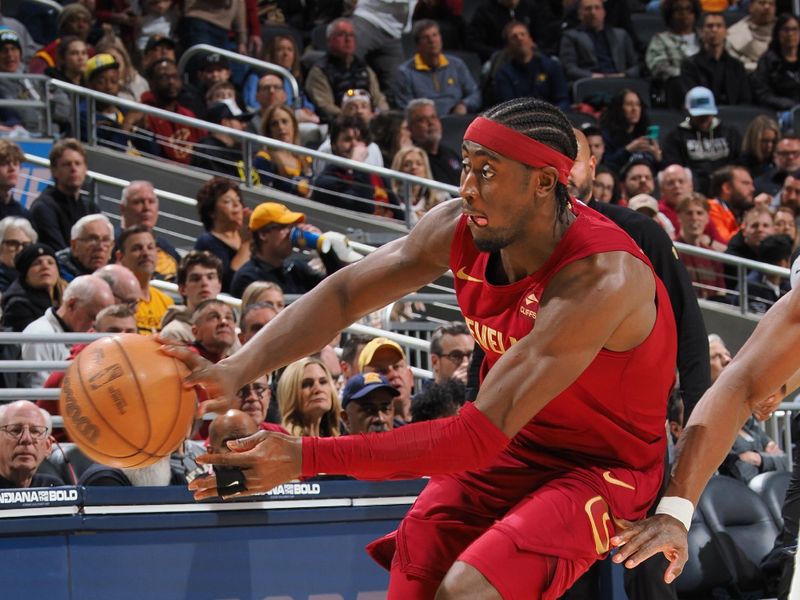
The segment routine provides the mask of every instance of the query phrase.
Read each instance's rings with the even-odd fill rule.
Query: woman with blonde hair
[[[340,417],[341,405],[329,370],[319,359],[308,357],[295,362],[287,366],[280,378],[277,389],[278,403],[283,425],[291,435],[317,437],[335,437],[340,435]]]
[[[253,162],[253,167],[257,170],[261,185],[272,187],[281,191],[308,197],[311,191],[310,182],[312,175],[310,157],[287,150],[269,149],[264,147],[256,155]],[[262,135],[290,144],[300,145],[300,139],[298,123],[293,111],[287,105],[277,105],[268,110],[262,122]]]
[[[285,302],[283,290],[277,283],[268,281],[254,281],[246,287],[242,295],[242,301],[241,308],[243,312],[249,306],[254,304],[267,302],[273,305],[277,311],[281,311],[285,306]]]
[[[424,150],[416,146],[407,146],[398,150],[393,159],[391,168],[396,171],[429,179],[433,178],[428,158]],[[416,222],[424,214],[434,206],[439,203],[451,198],[446,192],[422,185],[412,184],[409,189],[409,201],[413,215],[412,222]],[[395,193],[399,198],[405,198],[405,186],[402,180],[393,180],[392,186]]]
[[[766,115],[758,115],[751,122],[746,131],[742,142],[741,157],[743,164],[749,171],[754,179],[770,168],[775,147],[780,138],[780,128],[775,119]]]

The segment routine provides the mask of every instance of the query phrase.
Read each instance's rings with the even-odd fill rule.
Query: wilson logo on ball
[[[77,431],[91,443],[95,443],[99,434],[99,429],[87,417],[83,415],[71,389],[69,375],[66,375],[63,382],[62,393],[65,400],[65,413],[68,418]]]

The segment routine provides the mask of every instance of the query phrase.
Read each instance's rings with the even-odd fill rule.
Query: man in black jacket
[[[64,138],[53,145],[49,155],[51,174],[55,185],[49,186],[37,197],[32,206],[30,221],[39,236],[39,242],[49,246],[56,251],[69,246],[71,227],[82,217],[99,211],[93,199],[84,199],[81,195],[81,189],[87,174],[86,155],[82,144],[74,138]]]
[[[679,99],[691,88],[701,86],[711,89],[719,105],[752,104],[752,98],[749,80],[742,62],[730,55],[725,48],[727,28],[724,16],[720,13],[704,13],[701,19],[701,31],[702,49],[696,54],[682,61],[680,79],[681,93],[673,95]]]
[[[47,487],[65,485],[56,475],[37,474],[37,469],[49,454],[51,447],[50,435],[51,428],[44,411],[28,400],[21,400],[0,407],[0,488],[14,488]]]

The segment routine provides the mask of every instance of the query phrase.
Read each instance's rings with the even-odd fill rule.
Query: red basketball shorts
[[[603,558],[610,549],[610,539],[615,533],[614,518],[637,519],[643,517],[656,495],[661,481],[661,468],[656,468],[646,474],[622,468],[583,468],[559,472],[520,468],[494,468],[490,471],[433,477],[395,532],[371,544],[368,550],[376,560],[388,568],[391,561],[407,576],[430,582],[440,582],[454,561],[461,560],[478,569],[506,600],[538,598],[558,598],[596,560]]]

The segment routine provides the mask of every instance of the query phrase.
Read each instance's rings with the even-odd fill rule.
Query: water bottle
[[[294,227],[291,232],[291,242],[294,247],[300,250],[316,250],[321,253],[326,253],[330,251],[331,246],[330,241],[325,238],[324,234],[308,231],[298,227]]]

